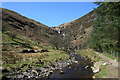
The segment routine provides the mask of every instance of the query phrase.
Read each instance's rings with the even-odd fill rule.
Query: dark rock
[[[19,53],[36,53],[38,51],[34,50],[23,50]]]
[[[23,50],[19,53],[28,53],[30,51],[28,50]]]
[[[50,74],[53,74],[53,71],[49,71]]]
[[[9,72],[9,70],[5,69],[3,69],[2,72],[3,73]]]
[[[50,52],[48,50],[44,49],[43,49],[39,52],[43,53],[44,52]]]
[[[60,74],[64,74],[64,71],[60,71]]]
[[[36,53],[36,51],[34,50],[30,50],[29,53]]]

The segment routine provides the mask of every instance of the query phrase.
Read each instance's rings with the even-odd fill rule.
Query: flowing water
[[[54,71],[52,74],[45,78],[43,80],[45,79],[46,80],[55,80],[53,79],[57,80],[56,79],[64,80],[62,79],[66,80],[67,77],[67,79],[70,78],[68,79],[72,78],[76,79],[77,78],[79,80],[87,80],[85,79],[89,80],[87,79],[91,80],[94,74],[93,73],[92,69],[89,67],[93,66],[93,62],[92,64],[90,60],[85,58],[78,54],[72,53],[71,53],[69,54],[72,59],[74,59],[75,62],[72,64],[61,69]],[[10,78],[11,80],[13,75],[14,78],[14,76],[18,76],[15,78],[17,78],[21,77],[21,79],[23,75],[23,78],[25,78],[26,75],[29,74],[27,77],[32,76],[28,73],[30,72],[20,72],[22,73],[19,73],[11,75]],[[22,75],[20,74],[23,73],[21,74],[25,73],[26,74]],[[36,77],[35,73],[33,77]],[[8,78],[6,77],[5,77],[6,79]],[[41,79],[39,79],[41,80],[43,79]],[[33,73],[32,74],[33,76]]]
[[[66,67],[60,70],[55,71],[53,74],[48,77],[48,79],[60,79],[61,80],[67,78],[78,78],[80,80],[86,80],[81,78],[89,78],[91,80],[94,74],[93,73],[91,68],[89,68],[93,65],[89,59],[86,60],[86,59],[77,54],[73,54],[75,53],[71,54],[70,53],[71,57],[75,57],[75,60],[79,62],[75,63],[73,63],[73,64]]]

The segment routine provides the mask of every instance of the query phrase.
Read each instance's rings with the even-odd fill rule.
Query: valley
[[[47,80],[61,78],[59,79],[72,78],[81,78],[91,80],[95,78],[113,78],[117,79],[118,78],[117,73],[118,75],[118,59],[117,57],[110,54],[98,51],[93,48],[90,47],[90,41],[92,33],[94,29],[93,28],[94,21],[96,18],[94,12],[94,10],[85,15],[80,18],[64,24],[54,27],[50,27],[43,24],[34,20],[28,18],[19,14],[19,13],[6,9],[0,8],[2,9],[0,13],[1,16],[2,14],[2,34],[0,34],[2,37],[2,43],[0,43],[2,46],[2,61],[0,64],[1,65],[0,70],[2,71],[2,75],[0,75],[0,76],[3,80],[12,79],[42,79],[40,80],[49,79]],[[114,75],[110,70],[110,69],[114,69]]]

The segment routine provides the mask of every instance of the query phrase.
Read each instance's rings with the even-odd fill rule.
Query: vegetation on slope
[[[8,10],[6,9],[2,9],[2,12],[0,13],[2,16],[2,28],[3,36],[2,34],[3,40],[3,46],[4,50],[9,48],[9,47],[13,48],[12,47],[15,49],[12,49],[12,50],[16,49],[13,47],[16,46],[14,45],[19,46],[15,48],[21,48],[19,49],[23,48],[28,47],[26,48],[31,48],[31,45],[38,46],[51,46],[51,42],[50,41],[54,38],[52,37],[57,36],[58,33],[56,31],[51,28],[40,23],[25,17],[13,11]],[[22,47],[19,47],[20,45]]]
[[[54,28],[55,30],[60,31],[61,37],[64,42],[65,45],[62,46],[65,46],[65,49],[69,49],[68,50],[72,48],[73,49],[80,49],[87,48],[88,46],[88,40],[89,40],[92,28],[92,24],[94,19],[94,11],[92,11],[82,17],[73,21],[72,21],[68,23],[63,24]]]
[[[114,55],[112,56],[117,56],[118,54],[118,49],[120,52],[120,48],[118,48],[119,43],[118,42],[119,37],[118,33],[118,29],[120,26],[119,27],[120,23],[119,25],[120,19],[120,14],[119,16],[120,12],[119,10],[120,4],[120,2],[112,2],[114,3],[109,2],[106,2],[102,3],[96,3],[100,5],[99,7],[95,9],[95,16],[96,18],[94,22],[93,28],[94,28],[92,32],[90,44],[90,47],[97,51],[102,52],[108,53]]]

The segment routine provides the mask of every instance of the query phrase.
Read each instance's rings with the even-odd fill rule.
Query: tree
[[[95,4],[100,5],[99,7],[95,9],[95,17],[96,19],[94,20],[93,31],[91,37],[90,43],[90,47],[100,52],[105,52],[115,55],[113,56],[117,56],[118,50],[120,50],[118,47],[118,29],[120,26],[119,21],[120,23],[120,14],[119,16],[120,12],[119,8],[120,6],[120,2],[100,2]]]

